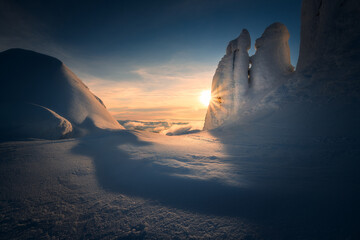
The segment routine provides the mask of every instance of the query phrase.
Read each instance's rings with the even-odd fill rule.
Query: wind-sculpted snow
[[[53,111],[47,108],[35,104],[19,103],[6,104],[0,104],[2,113],[0,120],[0,124],[1,140],[6,140],[22,138],[32,138],[53,139],[57,139],[71,137],[73,133],[73,129],[70,122]]]
[[[211,92],[212,96],[212,100],[209,105],[205,122],[205,129],[210,129],[221,125],[230,118],[238,113],[239,110],[243,104],[245,95],[248,89],[248,78],[249,58],[248,51],[250,48],[250,37],[249,32],[244,28],[239,37],[229,43],[226,51],[226,55],[221,59],[213,79]]]
[[[240,36],[236,39],[230,42],[226,50],[226,54],[222,59],[219,64],[213,79],[212,86],[212,100],[209,105],[204,126],[205,130],[213,129],[220,126],[236,122],[244,115],[258,107],[259,102],[262,98],[282,84],[287,81],[294,69],[290,62],[290,51],[288,43],[289,33],[285,25],[278,23],[274,23],[269,26],[255,44],[256,51],[255,55],[249,58],[248,51],[250,47],[250,36],[247,30],[243,30]]]
[[[121,121],[129,130],[99,129],[81,138],[6,142],[0,141],[0,239],[7,239],[234,239],[239,240],[260,239],[280,240],[297,239],[360,239],[359,227],[360,203],[360,127],[360,87],[358,13],[359,0],[307,1],[303,3],[303,10],[302,51],[299,69],[293,74],[288,59],[288,33],[284,25],[276,23],[270,26],[256,42],[257,50],[250,73],[250,82],[233,82],[246,77],[249,60],[247,54],[250,38],[245,30],[237,40],[231,42],[214,76],[212,93],[218,108],[209,108],[204,127],[217,129],[175,136],[192,130],[185,122],[171,123],[167,122]],[[28,124],[38,134],[40,118],[42,123],[52,127],[50,133],[62,136],[73,133],[71,126],[77,128],[100,123],[94,113],[83,109],[79,99],[68,92],[69,88],[77,91],[71,84],[62,87],[50,73],[62,63],[53,59],[40,71],[33,71],[30,67],[16,73],[17,64],[0,66],[0,74],[11,72],[17,77],[32,73],[32,78],[41,81],[33,86],[27,79],[7,78],[15,81],[6,89],[0,88],[0,96],[4,118],[1,127],[8,126],[15,128],[27,122],[19,119],[23,111],[28,121],[34,119],[35,125]],[[39,100],[37,105],[20,102],[17,108],[12,108],[16,99],[24,100]],[[57,89],[70,98],[58,102]],[[77,106],[69,109],[79,111],[79,115],[67,110],[70,102]],[[71,81],[72,84],[85,88],[80,81]],[[173,133],[172,137],[152,132]],[[11,117],[13,109],[25,109],[14,113],[15,117]],[[345,40],[335,45],[334,39]],[[13,127],[11,119],[19,121]],[[48,99],[51,108],[42,99]],[[42,92],[44,85],[48,91]]]
[[[7,239],[15,234],[19,238],[81,238],[85,236],[92,239],[109,238],[113,236],[124,239],[171,239],[175,236],[179,239],[201,239],[205,237],[209,239],[291,239],[295,234],[298,239],[349,239],[357,234],[359,210],[358,144],[356,139],[336,137],[301,136],[294,137],[294,131],[283,126],[267,126],[268,131],[264,133],[261,124],[252,124],[236,129],[218,129],[211,134],[207,132],[172,137],[148,132],[101,130],[82,138],[50,141],[49,140],[0,143],[0,237]]]
[[[261,122],[266,125],[268,116],[287,116],[293,119],[299,119],[308,112],[305,107],[310,107],[309,112],[317,108],[307,121],[319,123],[318,119],[328,115],[327,121],[338,128],[344,125],[349,125],[340,117],[335,117],[331,112],[339,107],[339,116],[351,116],[351,119],[359,119],[360,114],[356,106],[360,100],[360,45],[360,2],[355,0],[304,0],[302,5],[301,24],[301,40],[298,64],[295,73],[290,62],[290,54],[288,42],[289,32],[283,24],[277,23],[270,25],[255,43],[256,53],[250,58],[251,68],[249,72],[249,88],[246,95],[240,94],[242,101],[237,114],[228,114],[226,118],[222,117],[223,121],[216,121],[216,116],[222,116],[221,110],[213,107],[211,103],[208,111],[213,113],[207,115],[204,127],[207,130],[219,127],[237,127],[242,124]],[[288,125],[300,129],[299,123],[293,124],[285,118],[276,124]],[[286,111],[292,108],[302,109],[297,112]],[[231,81],[227,78],[223,78],[225,86]],[[233,91],[224,95],[233,96]],[[213,93],[213,103],[217,100]],[[322,126],[315,126],[310,127],[316,129]],[[214,78],[213,82],[221,82],[218,80]],[[289,112],[296,116],[290,116]],[[222,60],[219,65],[223,64]]]
[[[22,108],[16,109],[17,104],[22,104],[29,103],[42,106],[54,112],[59,116],[70,122],[75,132],[75,136],[81,134],[94,128],[100,128],[119,129],[123,127],[112,117],[103,104],[96,96],[92,94],[80,79],[75,76],[63,63],[56,59],[45,55],[30,51],[21,49],[11,49],[0,53],[0,78],[1,82],[0,93],[0,102],[10,107],[13,103],[13,112],[18,110],[21,117]],[[9,119],[6,112],[1,111],[1,118],[9,120],[8,125],[13,121],[19,122],[19,119]],[[22,120],[25,124],[26,120],[32,121],[38,117],[27,119],[25,114]],[[38,128],[42,127],[46,128],[50,126],[40,125],[39,124]],[[35,126],[37,122],[32,122],[30,126]]]
[[[280,23],[275,23],[267,27],[261,37],[256,40],[255,45],[256,51],[255,55],[251,57],[251,62],[252,66],[250,72],[250,82],[251,98],[259,99],[260,98],[288,80],[290,73],[292,73],[294,69],[290,61],[290,50],[288,42],[290,36],[286,26]]]

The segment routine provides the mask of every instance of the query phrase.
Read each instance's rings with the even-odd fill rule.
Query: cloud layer
[[[204,121],[180,121],[176,122],[172,121],[142,121],[136,120],[138,121],[126,120],[119,120],[119,123],[123,125],[127,130],[136,130],[147,131],[151,132],[158,133],[170,136],[176,135],[180,135],[198,132],[202,130]]]
[[[144,119],[151,120],[177,119],[182,120],[203,120],[205,117],[207,106],[202,105],[199,99],[202,91],[210,89],[210,86],[214,67],[200,64],[201,63],[189,63],[171,62],[166,65],[158,65],[150,67],[139,67],[132,72],[136,78],[118,80],[102,79],[87,75],[80,76],[83,80],[96,95],[102,99],[110,112],[118,119],[125,120],[123,119],[142,120]]]

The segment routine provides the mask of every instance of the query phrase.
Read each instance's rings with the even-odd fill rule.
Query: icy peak
[[[250,48],[251,46],[251,42],[250,35],[247,29],[243,29],[239,37],[229,42],[228,47],[227,45],[226,55],[229,55],[238,50],[247,52]]]
[[[290,39],[290,35],[287,28],[284,24],[277,22],[276,22],[267,27],[261,37],[256,40],[255,45],[255,49],[259,49],[261,47],[265,44],[273,44],[272,41],[275,41],[280,43],[282,42],[286,42]]]
[[[252,92],[255,98],[261,97],[268,92],[286,81],[288,74],[292,73],[294,70],[290,60],[290,49],[288,44],[288,40],[290,36],[288,31],[285,25],[277,22],[270,25],[264,32],[261,37],[257,39],[255,44],[256,52],[251,58],[252,67],[250,73],[250,83]]]

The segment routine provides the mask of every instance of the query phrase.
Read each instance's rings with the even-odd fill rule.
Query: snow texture
[[[7,114],[1,114],[0,125],[1,139],[10,140],[8,139],[30,138],[53,139],[57,139],[71,137],[73,132],[72,126],[70,122],[53,111],[47,108],[38,105],[26,103],[11,104],[0,104],[2,112]]]
[[[109,113],[99,98],[92,94],[84,83],[61,62],[55,58],[27,50],[19,49],[11,49],[0,53],[0,77],[1,81],[0,96],[0,102],[10,108],[12,104],[14,109],[19,105],[29,108],[34,108],[24,104],[29,103],[41,106],[53,113],[54,112],[59,119],[64,119],[71,124],[76,135],[80,135],[92,129],[97,128],[120,129],[122,127]],[[10,119],[3,110],[0,117],[8,120],[7,125],[10,125],[12,121],[19,122],[25,122],[31,114],[24,115],[21,120],[17,119]],[[30,126],[34,127],[36,124],[34,120],[39,119],[37,129],[41,128],[40,115],[29,119],[33,122],[30,125],[22,124],[23,127]],[[14,117],[21,116],[21,112],[22,108],[18,108],[19,114],[13,114]],[[48,138],[53,138],[54,135],[50,134]],[[40,135],[46,137],[45,132]],[[6,134],[11,136],[11,131]],[[28,133],[33,132],[29,128]],[[54,129],[55,133],[58,130]],[[17,111],[15,109],[11,112]]]
[[[283,83],[289,78],[289,74],[293,72],[293,67],[290,62],[290,50],[288,42],[290,36],[286,26],[280,23],[275,23],[267,27],[261,37],[256,40],[255,45],[256,52],[254,56],[251,57],[251,61],[252,67],[250,71],[250,86],[252,98],[260,98],[264,95]]]
[[[255,55],[249,58],[248,51],[250,47],[250,37],[248,31],[244,30],[238,38],[230,42],[226,50],[226,54],[219,63],[218,68],[213,79],[212,88],[212,100],[209,105],[204,127],[205,130],[213,129],[225,124],[236,122],[247,109],[252,108],[267,94],[288,80],[294,69],[290,62],[290,51],[288,41],[290,36],[286,26],[280,23],[272,23],[264,32],[260,38],[256,40],[255,45],[256,51]]]
[[[237,114],[244,101],[244,97],[248,89],[248,78],[249,58],[248,51],[250,48],[250,37],[249,32],[245,29],[243,29],[239,37],[228,44],[226,51],[226,55],[221,59],[213,79],[211,92],[212,98],[207,113],[205,123],[205,129],[210,129],[214,127],[222,125],[228,118]]]
[[[315,26],[318,35],[328,28],[329,44],[322,38],[302,37],[301,48],[303,59],[295,73],[291,73],[284,83],[277,83],[260,96],[255,98],[251,86],[245,94],[248,103],[235,117],[222,113],[208,112],[207,121],[212,126],[220,124],[216,129],[171,137],[162,134],[133,130],[98,130],[80,138],[57,140],[9,141],[0,143],[0,238],[7,239],[231,239],[243,240],[260,239],[359,239],[360,191],[359,163],[360,149],[360,93],[359,44],[346,45],[358,42],[358,25],[350,25],[357,22],[359,1],[351,0],[318,1],[304,1],[302,12],[302,34],[310,36],[311,28],[306,30],[304,26]],[[214,77],[216,87],[223,85],[230,90],[231,63],[237,62],[228,58],[228,54],[237,57],[232,53],[242,41],[236,41],[231,43]],[[66,117],[58,109],[39,104],[31,107],[43,114],[55,125],[62,121],[59,115]],[[276,45],[279,39],[271,43],[274,28],[262,37],[255,60],[263,64],[257,57],[272,58],[261,54],[261,48],[266,49],[266,42]],[[280,50],[279,66],[274,69],[275,73],[287,74],[286,44]],[[347,34],[347,39],[337,44],[339,48],[307,52],[313,46],[329,45],[335,39],[342,39],[342,33]],[[318,13],[315,9],[320,9],[319,16],[328,16],[325,23],[316,28]],[[285,41],[286,35],[282,25],[278,25],[279,33],[274,34]],[[224,106],[228,112],[233,111],[233,103],[225,101]],[[128,124],[133,127],[146,124],[137,122]],[[240,44],[245,52],[248,47]],[[257,66],[266,69],[267,64]],[[228,100],[228,95],[219,95]],[[233,90],[230,98],[235,98]]]
[[[221,118],[224,121],[217,121],[216,117],[222,114],[219,108],[213,108],[214,103],[209,104],[208,114],[205,119],[204,129],[208,130],[227,125],[236,127],[240,124],[261,120],[270,115],[279,114],[279,109],[297,107],[303,110],[297,112],[298,116],[293,118],[302,118],[301,115],[306,114],[306,104],[318,107],[312,120],[326,116],[332,116],[333,108],[339,105],[343,116],[348,115],[346,111],[350,111],[349,104],[355,104],[359,99],[360,83],[358,79],[360,75],[359,63],[360,59],[360,2],[355,0],[304,0],[302,5],[301,22],[301,40],[298,64],[295,73],[290,63],[290,53],[288,44],[289,34],[285,26],[280,23],[275,23],[269,26],[255,44],[256,52],[250,59],[252,66],[249,72],[249,88],[245,97],[240,94],[243,100],[237,114],[229,114]],[[334,116],[326,120],[336,126],[339,119]],[[353,118],[358,116],[358,111],[352,111]],[[222,82],[214,77],[213,82]],[[229,82],[229,78],[223,78],[224,82]],[[216,98],[213,91],[213,102]],[[318,114],[320,111],[323,115]]]

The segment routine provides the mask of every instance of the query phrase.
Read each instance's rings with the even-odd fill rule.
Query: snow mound
[[[8,104],[0,104],[2,111],[0,121],[0,125],[1,137],[7,140],[11,139],[28,138],[55,139],[65,138],[72,136],[73,129],[70,122],[53,111],[47,108],[38,105],[26,103]]]
[[[20,49],[11,49],[0,53],[0,77],[1,81],[0,94],[0,103],[5,103],[9,106],[14,103],[14,109],[18,103],[30,103],[42,106],[54,112],[69,121],[77,134],[85,132],[95,128],[110,129],[121,129],[123,128],[109,113],[100,99],[90,92],[87,86],[59,60],[55,58],[31,51]],[[15,121],[17,119],[9,119],[5,116],[10,121]],[[7,115],[3,111],[2,115]]]

